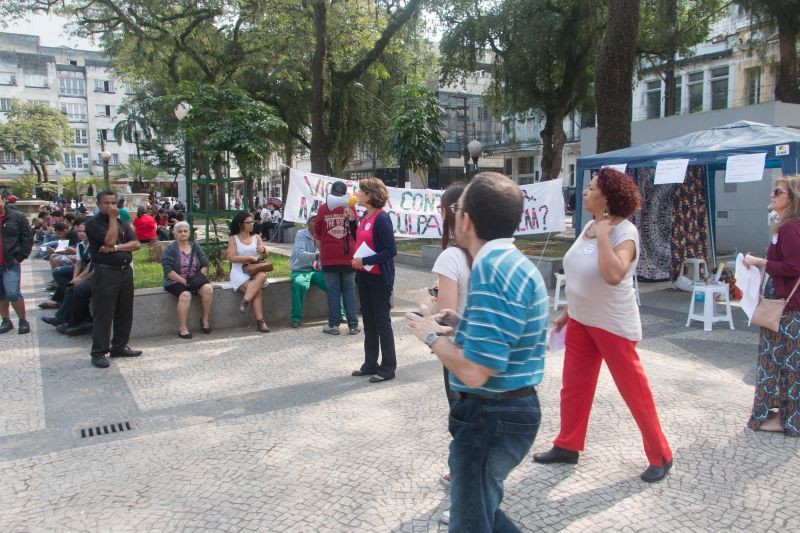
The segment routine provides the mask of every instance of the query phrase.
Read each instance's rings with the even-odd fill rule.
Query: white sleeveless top
[[[636,301],[633,281],[640,252],[638,230],[628,219],[611,228],[610,241],[613,248],[628,240],[634,241],[636,255],[620,284],[616,286],[608,284],[602,277],[600,272],[596,239],[588,239],[584,238],[587,229],[591,223],[586,226],[564,257],[563,261],[566,283],[566,293],[569,317],[584,325],[598,327],[629,340],[640,341],[642,337],[642,331],[638,305]]]
[[[230,281],[233,289],[236,290],[244,283],[250,279],[249,275],[243,271],[243,267],[242,263],[231,263],[231,268]],[[246,245],[239,239],[238,235],[233,235],[236,243],[236,255],[241,256],[250,256],[257,257],[257,238],[253,236],[250,244]]]

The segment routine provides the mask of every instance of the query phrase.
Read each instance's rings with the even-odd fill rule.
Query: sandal
[[[257,330],[263,333],[267,333],[271,332],[269,327],[264,320],[257,320],[256,322]]]
[[[240,304],[239,309],[242,314],[246,313],[248,307],[250,302],[247,300],[243,298]]]

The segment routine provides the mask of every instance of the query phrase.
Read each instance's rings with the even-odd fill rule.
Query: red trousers
[[[657,466],[672,459],[672,453],[661,428],[651,390],[635,347],[637,343],[599,328],[584,325],[570,318],[566,327],[566,350],[563,371],[560,409],[561,421],[560,432],[553,445],[567,450],[576,451],[583,450],[590,413],[602,361],[605,361],[618,389],[632,414],[641,432],[646,455],[650,464]]]

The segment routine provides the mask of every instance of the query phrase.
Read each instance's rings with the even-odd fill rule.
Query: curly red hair
[[[631,178],[626,174],[607,167],[601,169],[597,174],[597,184],[608,203],[608,210],[610,215],[628,218],[639,209],[641,202],[641,196],[638,188]]]

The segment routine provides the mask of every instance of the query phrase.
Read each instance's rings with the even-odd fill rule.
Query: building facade
[[[113,173],[114,166],[136,157],[135,145],[123,141],[120,145],[114,137],[114,126],[119,121],[118,110],[123,101],[136,87],[114,77],[106,57],[100,52],[58,47],[41,46],[39,36],[0,33],[0,121],[7,121],[6,112],[14,99],[24,102],[36,102],[51,108],[58,109],[65,114],[74,133],[73,143],[63,148],[62,161],[47,165],[50,181],[70,175],[74,169],[78,177],[103,174],[103,162],[101,154],[104,148],[111,153],[110,166]],[[7,185],[20,176],[33,173],[30,164],[16,159],[12,154],[0,153],[0,185]]]

